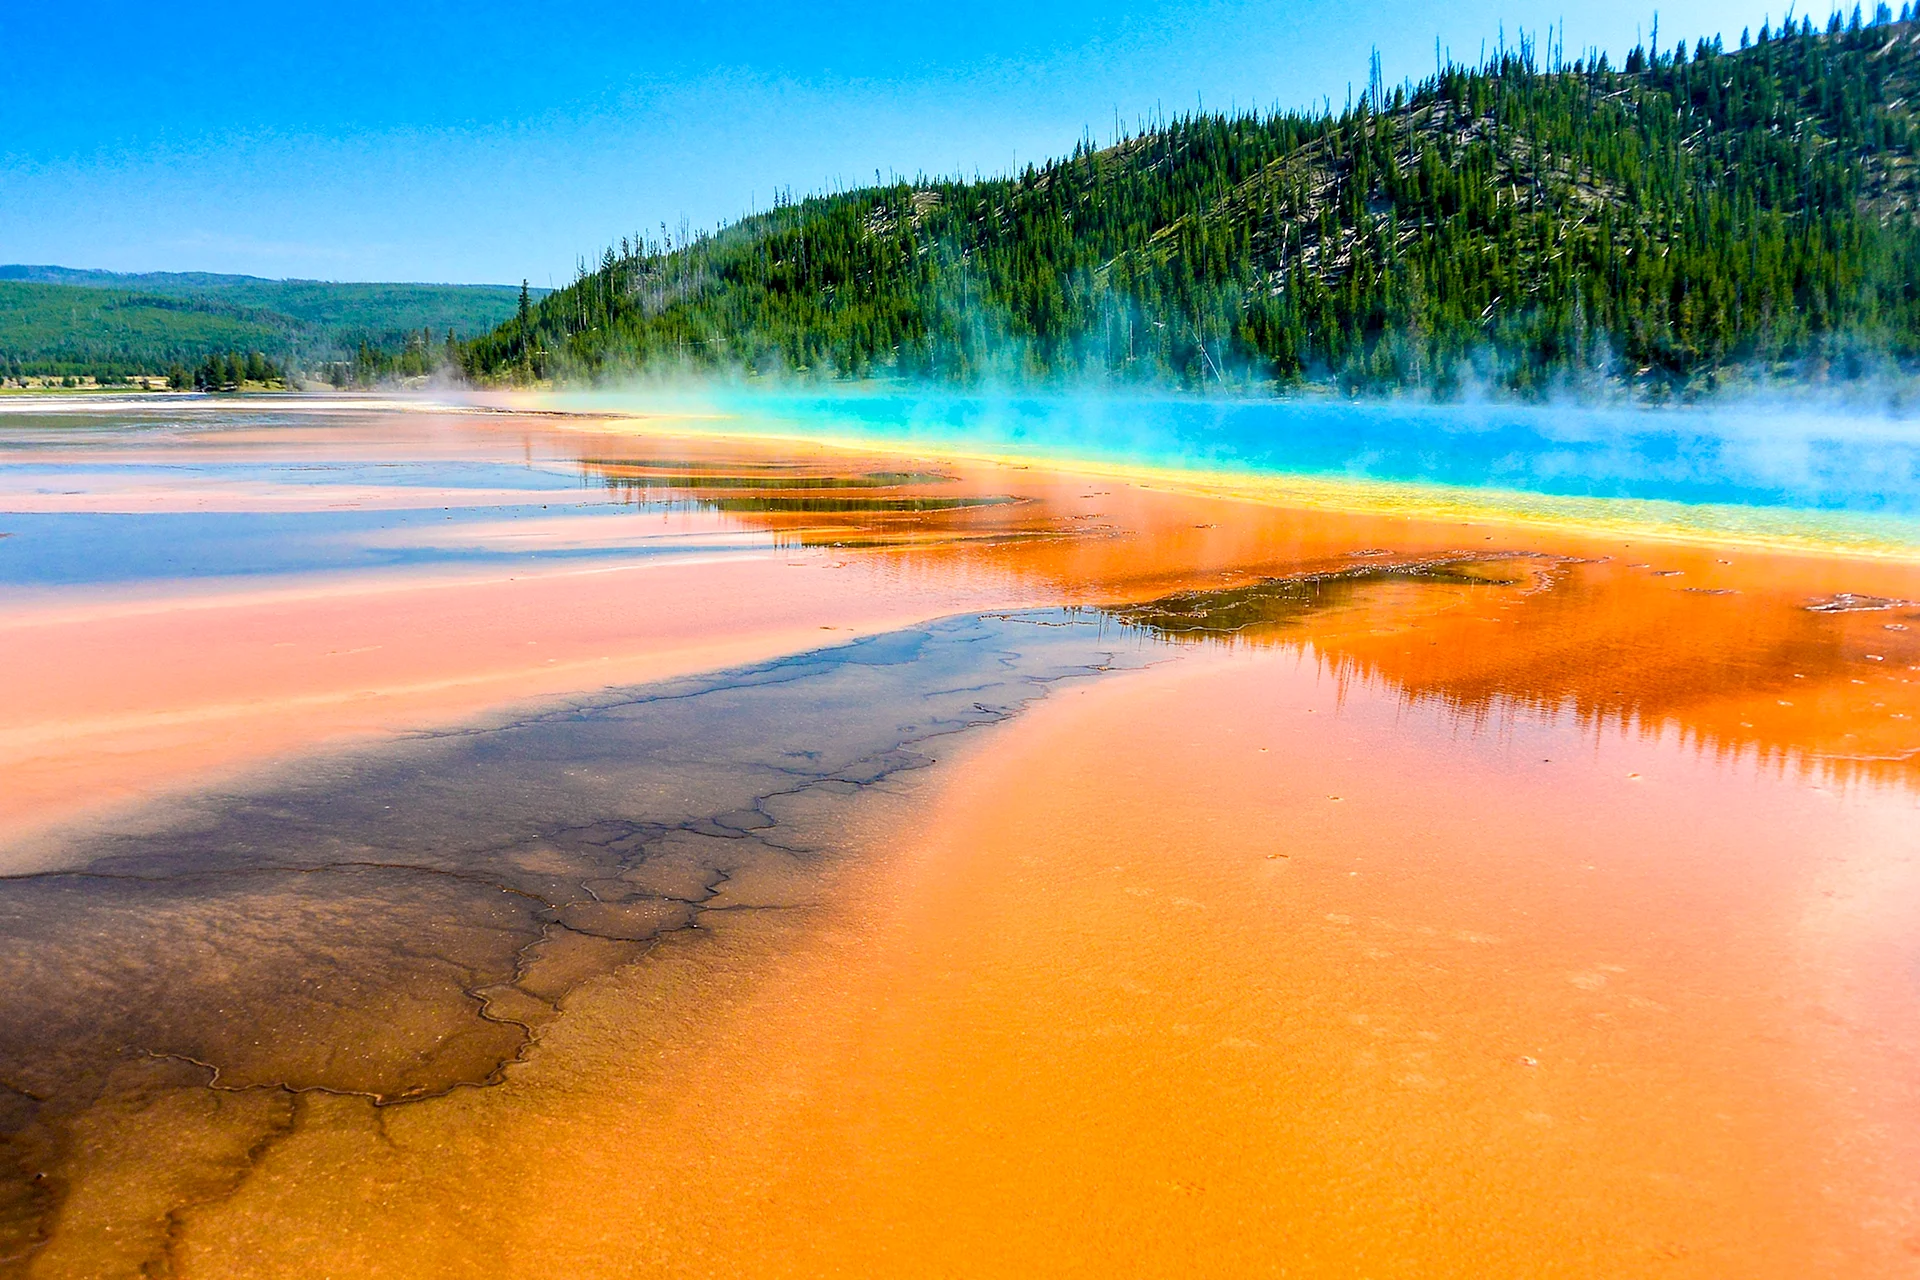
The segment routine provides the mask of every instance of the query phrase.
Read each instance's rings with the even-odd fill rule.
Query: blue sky
[[[1481,40],[1564,21],[1569,53],[1593,44],[1622,54],[1654,16],[1596,0],[1513,6],[1486,0],[1352,4],[1295,1],[982,0],[944,5],[761,2],[618,5],[531,0],[337,5],[285,13],[227,3],[129,4],[11,0],[0,28],[0,260],[128,270],[207,270],[342,279],[556,282],[622,232],[735,217],[785,186],[798,192],[870,181],[879,172],[989,173],[1070,149],[1086,130],[1104,141],[1115,122],[1192,106],[1341,104],[1378,46],[1390,81],[1431,71],[1436,37],[1460,59],[1477,57]],[[1719,0],[1663,7],[1660,43],[1758,26],[1766,10]]]

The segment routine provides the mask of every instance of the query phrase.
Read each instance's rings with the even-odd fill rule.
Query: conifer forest
[[[1604,54],[1571,56],[1553,36],[1499,43],[1477,66],[1442,61],[1419,83],[1386,84],[1378,65],[1349,106],[1166,118],[1010,176],[971,180],[922,178],[794,199],[714,230],[629,236],[582,266],[575,280],[449,353],[473,381],[597,383],[643,375],[923,380],[948,384],[1175,386],[1192,390],[1456,393],[1469,384],[1527,398],[1562,390],[1627,390],[1653,398],[1708,393],[1731,382],[1849,380],[1920,372],[1920,228],[1916,228],[1915,106],[1920,94],[1920,22],[1882,7],[1744,32],[1738,42],[1643,43],[1615,67]]]

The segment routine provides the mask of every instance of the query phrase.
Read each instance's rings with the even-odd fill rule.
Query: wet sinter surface
[[[476,500],[447,536],[346,522],[250,552],[268,571],[208,551],[190,573],[31,587],[0,611],[8,660],[46,678],[17,697],[0,744],[41,801],[9,806],[0,885],[5,1267],[31,1275],[525,1274],[1910,1275],[1920,1268],[1919,1021],[1920,573],[1903,559],[1824,556],[1424,512],[1346,514],[1183,489],[1176,478],[1091,476],[503,419],[474,421],[359,415],[208,428],[218,452],[289,471],[304,457],[345,468],[336,499],[424,513],[424,495],[367,494],[367,459],[404,460],[444,517],[465,495],[546,481],[447,481],[472,463],[573,475],[571,503]],[[75,474],[11,488],[32,511],[315,501],[232,476],[108,486]],[[209,441],[176,428],[107,445],[204,467]],[[376,533],[423,559],[368,564]],[[648,542],[660,522],[701,546],[669,553]]]
[[[839,850],[832,818],[847,798],[901,770],[924,766],[940,738],[1007,715],[1050,683],[1112,664],[1098,623],[1054,613],[944,623],[714,676],[585,698],[522,720],[425,737],[370,756],[302,761],[247,793],[203,795],[71,851],[76,869],[0,880],[0,963],[6,973],[0,1047],[16,1166],[4,1180],[11,1255],[37,1243],[105,1270],[166,1260],[169,1209],[234,1180],[233,1162],[286,1127],[295,1097],[310,1090],[384,1105],[496,1081],[578,982],[636,959],[662,933],[695,927],[707,912],[797,906],[812,898],[820,860]],[[102,1129],[126,1113],[181,1106],[211,1089],[225,1105],[204,1120],[224,1159],[142,1170],[142,1196],[98,1198],[85,1165],[127,1154]]]

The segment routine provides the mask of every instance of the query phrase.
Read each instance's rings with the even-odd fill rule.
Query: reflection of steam
[[[769,533],[740,528],[702,509],[673,509],[648,520],[620,510],[599,514],[546,516],[541,518],[461,522],[381,530],[354,536],[357,544],[365,547],[479,551],[490,553],[629,550],[639,552],[773,549],[779,542]]]

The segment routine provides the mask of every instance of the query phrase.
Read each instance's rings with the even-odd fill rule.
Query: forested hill
[[[128,274],[18,264],[0,266],[0,377],[71,374],[99,377],[130,374],[165,374],[173,365],[195,366],[210,356],[257,352],[277,363],[315,371],[339,360],[390,369],[412,351],[423,368],[438,360],[441,343],[449,329],[465,336],[485,332],[515,314],[519,290],[508,286],[272,280],[248,276],[195,273]]]
[[[1620,68],[1523,43],[1473,68],[1447,67],[1415,86],[1371,88],[1344,112],[1189,116],[1000,180],[906,182],[791,202],[709,235],[618,245],[563,289],[462,349],[468,375],[481,380],[592,380],[648,371],[732,370],[947,380],[1051,380],[1267,388],[1319,382],[1355,388],[1452,387],[1471,377],[1526,395],[1557,385],[1630,384],[1656,394],[1707,389],[1731,375],[1825,378],[1920,367],[1920,233],[1916,232],[1915,103],[1920,84],[1920,26],[1881,8],[1876,19],[1758,30],[1751,43],[1634,50]]]

